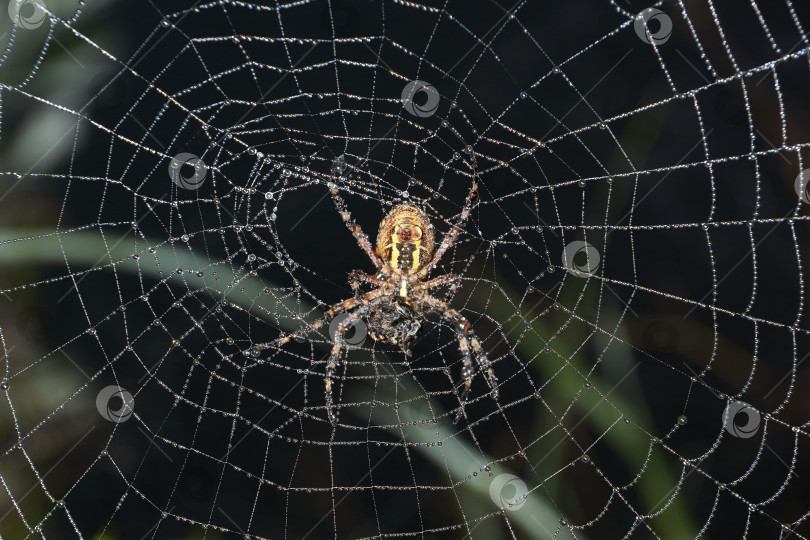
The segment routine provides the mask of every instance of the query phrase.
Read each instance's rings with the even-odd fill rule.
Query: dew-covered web
[[[13,538],[788,538],[808,535],[808,325],[805,314],[808,154],[808,7],[790,0],[661,2],[651,7],[634,1],[332,0],[257,3],[176,1],[90,5],[11,3],[4,21],[0,62],[0,342],[2,346],[2,447],[0,451],[0,537]],[[335,425],[326,415],[325,376],[336,324],[312,327],[332,305],[355,295],[346,277],[353,270],[376,273],[336,208],[331,185],[373,243],[381,219],[397,204],[424,208],[440,240],[457,223],[463,231],[430,275],[460,274],[459,286],[433,292],[468,319],[500,382],[494,397],[477,363],[462,418],[463,364],[455,327],[434,312],[425,315],[422,334],[408,351],[372,339],[364,322],[353,327],[334,377]],[[476,180],[480,191],[467,221],[461,221],[465,201]],[[283,335],[309,329],[305,336],[279,344]]]

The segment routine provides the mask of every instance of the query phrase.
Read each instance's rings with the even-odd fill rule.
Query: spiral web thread
[[[653,6],[593,1],[576,8],[519,2],[302,1],[259,4],[225,1],[166,7],[144,3],[136,11],[49,11],[37,28],[9,25],[0,66],[0,136],[9,149],[39,113],[61,119],[60,148],[37,148],[36,159],[0,164],[1,203],[10,217],[37,198],[38,216],[2,223],[3,298],[3,445],[0,461],[0,533],[5,538],[231,538],[479,537],[484,538],[807,538],[807,407],[802,402],[807,341],[803,255],[806,250],[806,102],[798,88],[808,82],[807,8],[785,0],[770,3],[672,2]],[[353,296],[345,276],[353,269],[372,270],[328,196],[332,182],[372,241],[381,218],[397,203],[424,207],[441,237],[457,222],[473,179],[470,151],[479,165],[480,197],[461,235],[432,274],[458,273],[459,290],[436,293],[469,319],[501,382],[497,401],[477,371],[463,419],[453,424],[463,383],[455,329],[430,314],[410,355],[357,332],[335,378],[338,425],[328,423],[324,404],[324,370],[332,342],[326,327],[279,347],[255,347],[312,324],[334,303]],[[59,94],[59,86],[82,86],[88,65],[100,71],[80,100]],[[129,37],[130,53],[108,33],[110,24]]]

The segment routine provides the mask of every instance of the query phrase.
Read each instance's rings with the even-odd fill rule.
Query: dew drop
[[[341,174],[345,171],[347,167],[346,163],[346,159],[344,155],[337,156],[332,162],[332,169],[333,173]]]

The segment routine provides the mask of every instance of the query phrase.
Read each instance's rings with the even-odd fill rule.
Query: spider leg
[[[350,273],[348,277],[353,289],[361,282],[369,283],[378,287],[382,287],[386,282],[383,280],[356,270]]]
[[[348,326],[345,326],[346,321],[343,322],[335,335],[335,343],[333,347],[326,367],[325,378],[325,399],[327,415],[331,424],[335,425],[337,421],[337,416],[333,409],[333,393],[332,389],[334,376],[342,347],[344,333],[348,330]]]
[[[358,244],[364,251],[378,269],[382,269],[384,265],[382,261],[375,251],[369,239],[360,226],[352,219],[345,202],[340,195],[336,186],[332,183],[331,189],[333,201],[338,210],[341,217],[348,228],[354,236]]]
[[[281,336],[270,342],[258,344],[254,345],[254,348],[259,351],[275,348],[281,345],[285,344],[294,339],[304,338],[306,335],[319,329],[327,322],[339,314],[355,306],[359,298],[353,297],[333,305],[321,318],[316,320],[306,328]]]
[[[459,276],[455,274],[447,274],[425,282],[423,282],[419,285],[421,290],[425,291],[432,288],[448,284],[450,285],[444,300],[449,302],[455,293],[458,287]]]
[[[334,411],[333,390],[333,382],[336,368],[340,358],[341,353],[344,349],[345,335],[348,330],[360,321],[362,316],[368,311],[368,307],[363,306],[354,313],[351,313],[340,325],[334,335],[334,342],[326,368],[325,381],[325,399],[327,415],[333,427],[337,422],[337,415]]]
[[[453,324],[456,329],[456,335],[462,355],[463,366],[462,373],[464,380],[464,386],[461,397],[461,407],[455,418],[455,422],[459,421],[464,412],[464,408],[468,400],[468,391],[471,386],[474,373],[470,357],[473,356],[481,369],[484,377],[491,389],[491,396],[497,400],[499,392],[498,387],[498,381],[491,364],[466,318],[454,309],[447,306],[446,302],[437,299],[424,293],[419,299],[435,309],[447,320]]]
[[[420,287],[427,289],[440,286],[447,284],[451,284],[452,287],[455,288],[455,283],[459,279],[459,275],[455,274],[447,274],[422,283]]]
[[[260,344],[254,346],[258,351],[274,348],[284,344],[295,338],[306,336],[309,332],[314,331],[322,327],[324,323],[330,320],[339,314],[354,308],[358,303],[362,304],[355,312],[350,314],[339,326],[333,337],[334,342],[326,368],[325,385],[325,394],[327,414],[333,426],[338,419],[333,409],[332,387],[335,372],[345,340],[345,332],[357,323],[369,310],[369,302],[385,294],[385,289],[379,288],[366,293],[359,297],[353,297],[336,304],[326,312],[322,318],[314,322],[306,329],[302,329],[277,339],[272,342]]]
[[[470,157],[473,167],[473,175],[474,179],[472,184],[471,189],[466,198],[464,207],[457,221],[443,239],[431,260],[419,271],[418,276],[423,279],[433,269],[444,254],[453,243],[460,233],[463,225],[469,217],[471,208],[474,202],[478,197],[478,183],[479,173],[476,159],[474,153],[470,153]]]
[[[473,369],[472,361],[469,344],[465,336],[457,330],[456,335],[462,356],[463,367],[462,368],[462,376],[464,379],[464,386],[460,397],[461,405],[453,423],[458,423],[462,416],[465,415],[465,407],[468,401],[469,391],[471,387],[474,370]]]
[[[281,336],[273,341],[254,345],[254,348],[259,351],[275,348],[285,344],[294,339],[304,338],[308,334],[321,328],[324,324],[332,319],[336,316],[353,308],[359,303],[365,303],[381,296],[386,292],[382,289],[375,289],[360,296],[347,299],[332,306],[321,318],[316,320],[306,328]]]

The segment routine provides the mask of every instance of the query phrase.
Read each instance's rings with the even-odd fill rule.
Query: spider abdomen
[[[378,255],[387,266],[406,273],[414,273],[424,266],[431,259],[434,245],[434,230],[426,214],[422,209],[412,206],[396,206],[381,222],[378,234],[376,249]]]

